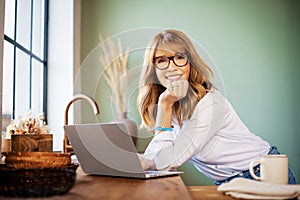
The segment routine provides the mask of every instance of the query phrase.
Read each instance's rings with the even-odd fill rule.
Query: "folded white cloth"
[[[227,183],[224,183],[218,187],[218,191],[234,197],[236,198],[249,199],[292,199],[296,198],[300,199],[300,185],[276,184],[269,183],[252,180],[243,178],[236,178]]]

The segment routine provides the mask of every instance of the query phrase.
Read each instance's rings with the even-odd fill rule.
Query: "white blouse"
[[[215,90],[202,98],[196,106],[194,111],[190,119],[183,122],[182,128],[180,128],[173,117],[173,131],[166,131],[156,134],[148,146],[144,154],[145,159],[153,160],[158,170],[172,169],[180,166],[187,161],[191,161],[198,170],[208,177],[214,180],[224,180],[245,170],[249,169],[249,165],[252,160],[268,153],[270,145],[259,137],[251,133],[241,120],[225,97],[219,91]]]

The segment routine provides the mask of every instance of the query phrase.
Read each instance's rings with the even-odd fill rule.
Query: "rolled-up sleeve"
[[[224,118],[224,99],[217,95],[207,95],[198,103],[190,120],[185,123],[178,134],[174,133],[176,132],[168,131],[162,132],[154,136],[152,140],[149,144],[146,150],[144,155],[149,159],[154,160],[157,169],[162,170],[173,169],[178,167],[188,160],[196,153],[202,150],[203,148],[208,142],[213,135],[223,126]]]

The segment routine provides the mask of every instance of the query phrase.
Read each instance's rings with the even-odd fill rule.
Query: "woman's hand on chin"
[[[165,103],[171,105],[172,105],[177,101],[178,101],[186,96],[188,89],[189,85],[188,81],[184,79],[179,79],[181,80],[171,81],[169,82],[167,86],[167,89],[161,94],[159,98],[159,102],[163,104]]]

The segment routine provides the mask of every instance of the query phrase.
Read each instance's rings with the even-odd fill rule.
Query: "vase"
[[[137,142],[137,135],[138,129],[136,123],[128,118],[127,115],[129,113],[125,112],[122,112],[124,113],[121,113],[117,116],[116,121],[116,122],[120,122],[124,124],[126,127],[131,137],[134,144],[135,146]]]

